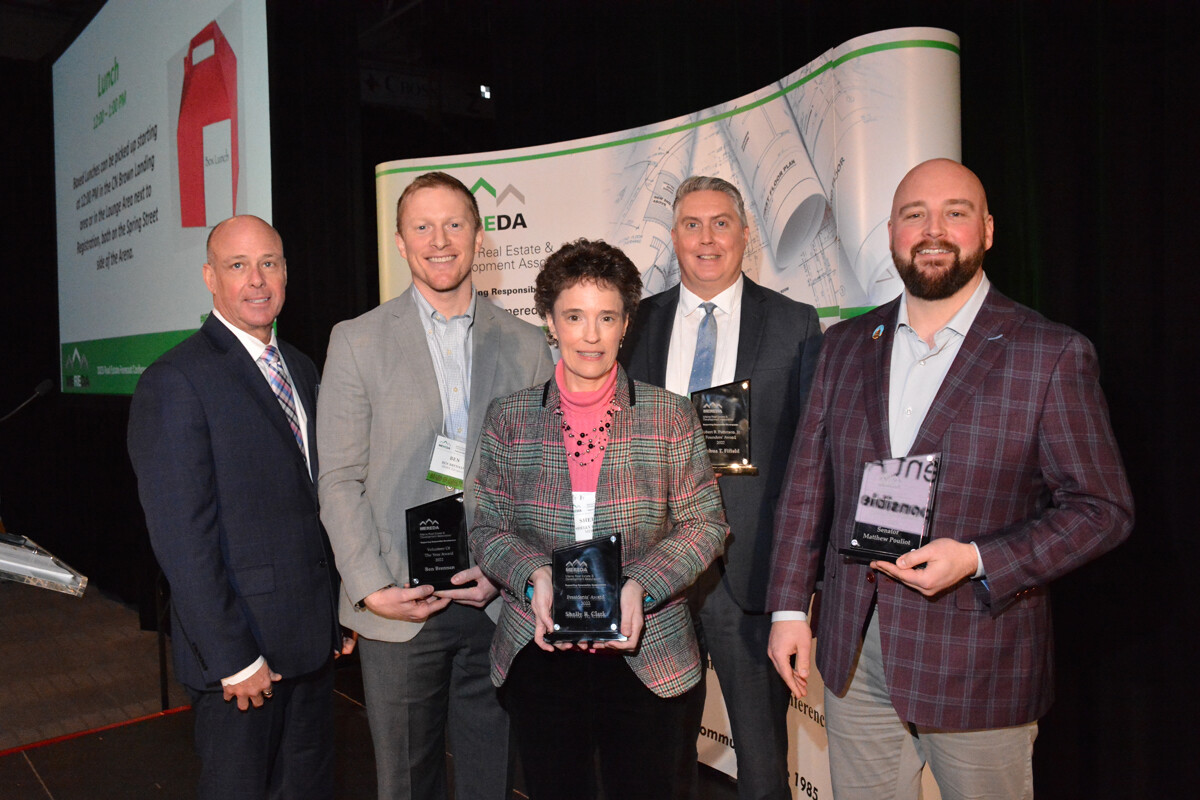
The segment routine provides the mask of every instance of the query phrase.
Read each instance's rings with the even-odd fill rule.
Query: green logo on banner
[[[66,343],[61,344],[62,393],[91,394],[132,394],[142,372],[161,355],[195,331],[184,330]]]

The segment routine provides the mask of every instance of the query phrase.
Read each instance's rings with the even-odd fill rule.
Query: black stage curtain
[[[401,23],[422,33],[406,40],[413,71],[461,75],[493,87],[494,119],[359,105],[359,46],[379,31],[358,19],[383,3],[269,2],[275,217],[289,256],[289,295],[279,330],[322,364],[330,326],[377,304],[373,165],[381,161],[516,147],[624,129],[713,105],[762,87],[852,36],[892,27],[930,25],[954,30],[962,39],[963,157],[988,187],[997,236],[986,269],[1002,291],[1089,335],[1099,350],[1112,417],[1138,501],[1138,522],[1131,542],[1055,585],[1059,673],[1057,704],[1043,722],[1034,760],[1038,795],[1053,798],[1159,798],[1191,795],[1200,778],[1191,729],[1198,705],[1190,676],[1200,605],[1187,542],[1197,516],[1184,501],[1199,483],[1191,304],[1197,296],[1197,271],[1191,263],[1197,214],[1194,132],[1200,20],[1188,3],[1103,0],[1086,4],[1024,0],[898,4],[839,2],[596,2],[483,4],[461,0],[428,0],[408,6]],[[9,529],[27,533],[89,575],[93,585],[145,605],[155,572],[124,446],[128,399],[64,397],[55,393],[0,427],[0,511]],[[8,254],[0,297],[0,406],[5,412],[58,372],[50,64],[0,60],[0,105],[8,113],[0,134],[6,164],[1,223]]]

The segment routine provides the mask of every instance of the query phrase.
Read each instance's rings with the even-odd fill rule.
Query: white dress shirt
[[[688,388],[695,352],[699,326],[706,313],[699,305],[704,301],[680,283],[680,294],[669,344],[665,388],[677,394],[689,397]],[[732,382],[740,377],[735,374],[739,338],[742,298],[744,281],[740,276],[734,283],[711,299],[716,307],[713,313],[717,326],[717,339],[711,385],[717,386]]]

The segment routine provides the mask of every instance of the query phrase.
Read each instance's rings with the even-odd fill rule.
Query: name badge
[[[464,488],[466,453],[466,443],[438,435],[435,442],[429,468],[426,476],[427,480],[459,490]]]
[[[596,492],[588,492],[572,491],[575,532],[575,540],[579,542],[589,540],[593,538],[596,497]]]

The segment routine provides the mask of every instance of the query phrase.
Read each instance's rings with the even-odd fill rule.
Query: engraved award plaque
[[[552,616],[554,630],[545,634],[546,642],[621,641],[627,638],[620,633],[621,547],[619,534],[611,534],[555,549],[552,554],[552,575],[553,593]]]
[[[855,518],[854,529],[849,547],[839,548],[839,553],[857,561],[877,560],[893,562],[900,556],[927,543],[935,496],[941,453],[934,453],[868,462],[865,466]]]
[[[758,475],[758,470],[751,460],[750,381],[746,379],[693,392],[691,398],[701,423],[713,469],[717,475]]]
[[[459,585],[451,584],[450,577],[470,567],[462,492],[439,500],[414,507],[406,510],[407,543],[409,570],[409,585],[413,587],[432,585],[437,591],[472,587],[475,582]]]

